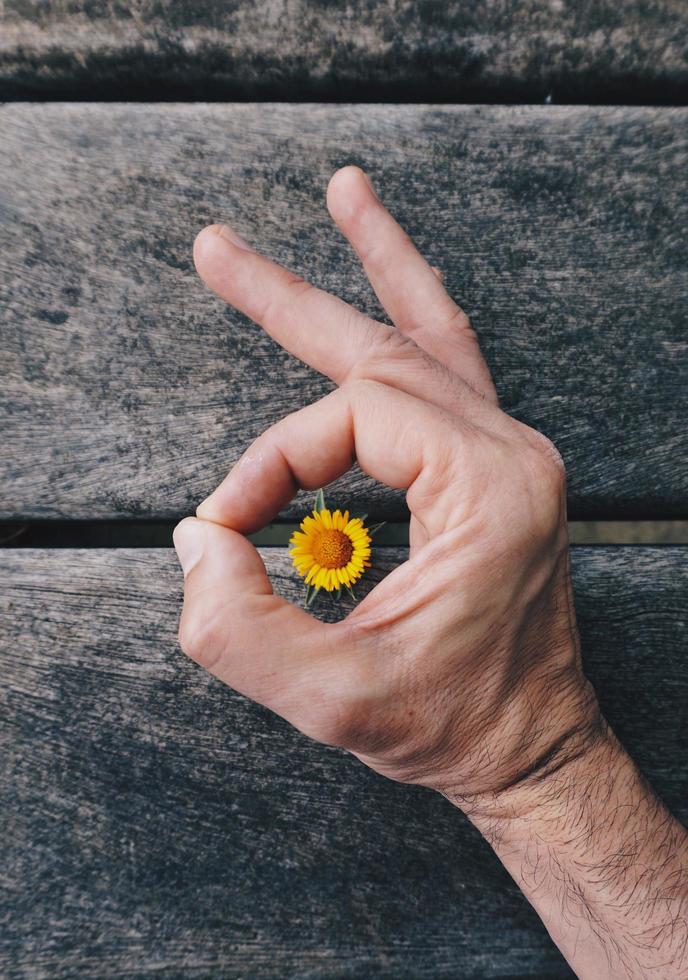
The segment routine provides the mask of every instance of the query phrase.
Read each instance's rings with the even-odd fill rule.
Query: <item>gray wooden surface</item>
[[[409,978],[570,977],[537,918],[482,840],[457,811],[436,794],[383,780],[343,752],[311,743],[271,713],[237,696],[184,657],[175,643],[181,576],[172,551],[32,551],[0,552],[0,800],[2,827],[0,974],[7,977],[380,977]],[[688,603],[688,554],[671,548],[579,548],[573,552],[574,582],[587,668],[611,721],[650,779],[682,819],[688,818],[688,677],[685,646]],[[284,551],[275,549],[263,551],[277,589],[291,597],[301,594]],[[400,550],[376,556],[378,575],[405,554]]]
[[[86,5],[64,0],[5,0],[0,17],[0,98],[162,98],[231,99],[239,97],[356,99],[542,101],[550,94],[558,101],[652,101],[685,98],[688,81],[687,43],[688,13],[683,0],[622,0],[594,3],[523,0],[500,4],[485,0],[433,3],[410,0],[288,0],[204,0],[198,4],[182,0],[93,0]]]
[[[688,208],[685,192],[687,109],[498,108],[402,106],[186,105],[6,105],[0,108],[0,273],[3,441],[0,445],[0,518],[171,518],[190,511],[213,488],[252,437],[283,414],[323,394],[330,386],[205,290],[192,269],[191,244],[195,233],[208,221],[227,219],[262,250],[370,312],[378,311],[354,257],[325,214],[324,193],[329,174],[339,165],[356,161],[369,169],[383,196],[429,258],[445,271],[449,289],[474,318],[506,408],[554,438],[568,463],[570,514],[579,517],[687,517],[686,279]],[[403,516],[403,498],[353,477],[340,496],[384,516]]]

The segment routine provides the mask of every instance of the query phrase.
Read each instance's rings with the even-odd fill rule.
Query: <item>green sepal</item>
[[[336,599],[339,600],[341,599],[342,587],[340,584],[337,589],[336,595]]]
[[[375,535],[387,522],[383,521],[366,529],[371,537]]]
[[[352,600],[356,603],[357,599],[351,587],[347,585],[346,588]]]
[[[323,488],[319,488],[316,494],[314,509],[319,513],[320,511],[324,510],[326,506],[325,503]]]
[[[306,589],[306,595],[304,603],[305,608],[311,608],[313,605],[317,596],[320,591],[320,587],[316,587],[309,584]]]

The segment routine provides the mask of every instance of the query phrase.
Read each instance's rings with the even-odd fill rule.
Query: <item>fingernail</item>
[[[173,541],[185,578],[200,560],[203,554],[204,536],[204,530],[202,522],[194,518],[187,518],[176,527],[173,533]]]
[[[243,250],[254,251],[254,249],[236,232],[227,224],[217,225],[217,234]]]

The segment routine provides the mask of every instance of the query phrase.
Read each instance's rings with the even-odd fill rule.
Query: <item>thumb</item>
[[[209,521],[187,518],[174,531],[174,543],[185,576],[184,602],[179,631],[179,641],[183,651],[215,676],[241,693],[268,706],[296,724],[304,689],[331,645],[325,625],[274,593],[264,564],[255,547],[240,533]]]

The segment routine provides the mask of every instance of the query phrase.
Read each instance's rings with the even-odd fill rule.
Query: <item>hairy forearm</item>
[[[484,835],[543,920],[554,940],[581,980],[611,978],[683,978],[688,976],[688,834],[663,806],[611,732],[607,731],[588,751],[565,762],[550,774],[535,774],[494,801],[466,807],[466,800],[456,800]]]

